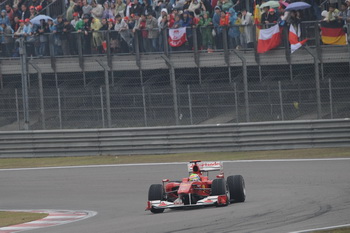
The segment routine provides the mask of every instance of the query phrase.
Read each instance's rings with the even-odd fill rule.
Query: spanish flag
[[[321,38],[323,43],[326,44],[345,45],[347,44],[347,38],[346,34],[343,29],[342,25],[336,21],[328,22],[324,21],[322,22],[321,23]]]

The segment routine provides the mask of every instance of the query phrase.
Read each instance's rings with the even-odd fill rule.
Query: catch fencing
[[[134,54],[83,54],[81,42],[77,41],[78,55],[58,57],[51,54],[48,58],[27,57],[24,40],[20,40],[21,54],[20,58],[0,59],[0,131],[63,129],[147,127],[160,126],[214,124],[271,121],[349,118],[350,100],[350,68],[350,45],[340,46],[320,45],[317,22],[304,23],[301,29],[310,32],[310,45],[290,54],[288,43],[266,54],[257,54],[254,48],[237,50],[229,47],[227,40],[223,40],[223,49],[216,50],[211,53],[198,49],[174,52],[166,50],[160,53],[143,53],[136,50]],[[112,43],[107,43],[108,52]],[[49,52],[54,50],[52,43]],[[193,45],[198,41],[193,38]]]

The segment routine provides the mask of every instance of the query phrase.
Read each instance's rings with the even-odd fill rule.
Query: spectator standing
[[[77,13],[78,13],[78,16],[82,16],[83,14],[83,5],[82,0],[77,0],[74,6],[73,12],[75,12],[72,14]]]
[[[102,54],[103,50],[102,45],[102,35],[100,31],[100,30],[102,27],[101,21],[97,18],[92,18],[91,25],[92,35],[93,41],[93,45],[95,49],[96,49],[99,54]]]
[[[223,48],[223,44],[222,29],[220,26],[221,10],[222,9],[218,6],[216,6],[214,10],[214,14],[212,20],[214,26],[214,30],[213,34],[215,34],[215,44],[217,49],[221,49]]]
[[[78,22],[76,25],[76,30],[80,33],[82,33],[83,51],[84,54],[91,54],[91,36],[90,32],[91,32],[90,20],[90,16],[88,15],[84,15],[83,17],[83,21]]]
[[[99,4],[94,0],[91,5],[92,5],[91,16],[95,18],[98,18],[100,20],[102,18],[104,10],[103,6],[100,4]]]
[[[103,18],[106,19],[110,19],[110,18],[114,19],[114,13],[112,9],[111,10],[111,6],[110,2],[106,1],[103,6],[104,6],[104,12],[103,10],[102,20]],[[107,22],[106,20],[106,24],[107,26]]]
[[[159,49],[160,51],[164,51],[165,50],[165,46],[164,41],[166,41],[167,38],[168,37],[163,35],[167,35],[168,23],[168,17],[167,15],[163,15],[160,22],[159,22],[158,26],[160,31],[159,42]]]
[[[158,39],[159,35],[158,22],[156,18],[152,15],[152,12],[148,12],[146,24],[146,28],[148,31],[148,37],[150,48],[150,52],[158,52]]]
[[[20,26],[19,20],[20,20],[18,16],[16,16],[14,17],[14,21],[11,26],[11,27],[14,31],[15,33],[17,31]]]
[[[261,24],[268,24],[268,23],[269,7],[263,7],[263,13],[261,15],[261,21],[260,19]],[[263,26],[263,28],[266,28],[266,26]]]
[[[200,0],[192,0],[190,6],[189,5],[188,11],[195,13],[197,11],[195,10],[206,11],[205,7]]]
[[[7,23],[2,23],[0,26],[0,33],[2,33],[1,46],[2,56],[7,57],[11,56],[12,44],[12,36],[11,36],[14,32],[11,27],[6,24]]]
[[[47,55],[46,50],[47,52],[48,40],[47,35],[44,33],[49,33],[50,31],[50,30],[47,23],[46,23],[44,19],[42,19],[41,21],[40,19],[40,24],[37,29],[37,34],[39,37],[39,48],[38,52],[39,56],[45,56]]]
[[[73,19],[74,7],[76,3],[75,4],[74,0],[70,0],[69,3],[69,5],[66,12],[66,18],[69,22],[70,21]]]
[[[149,52],[150,50],[150,46],[148,38],[148,30],[146,30],[146,26],[147,22],[146,16],[142,14],[140,18],[138,29],[139,31],[140,29],[141,37],[143,39],[139,40],[139,43],[142,43],[143,51],[144,52]]]
[[[129,30],[128,24],[118,15],[116,18],[115,29],[115,31],[117,31],[122,39],[122,43],[126,44],[126,47],[125,46],[121,46],[122,50],[124,47],[124,50],[121,52],[133,52],[133,48],[132,41],[133,39]],[[126,48],[128,48],[127,50]]]
[[[115,14],[115,16],[120,15],[122,17],[126,16],[125,15],[126,6],[125,2],[124,4],[122,0],[117,0],[115,10],[114,16]]]
[[[140,16],[137,14],[135,14],[134,17],[134,29],[133,27],[134,40],[135,40],[136,36],[138,40],[138,48],[136,47],[137,45],[134,41],[134,50],[139,49],[140,52],[144,52],[145,51],[143,45],[144,42],[143,41],[142,32],[140,30],[140,25],[142,20]]]
[[[34,30],[32,23],[31,24],[30,19],[26,19],[25,21],[25,25],[23,30],[24,34],[23,34],[27,43],[26,42],[27,56],[35,56],[34,41],[35,43]]]
[[[62,37],[61,35],[62,47],[63,55],[67,55],[76,54],[75,52],[76,52],[74,36],[75,34],[72,33],[76,30],[75,29],[74,27],[67,19],[63,19],[64,26],[63,28]]]
[[[10,26],[11,25],[9,17],[8,18],[6,10],[2,10],[0,16],[0,24],[5,23],[5,24]]]
[[[21,20],[23,20],[23,21],[28,18],[30,18],[30,13],[26,5],[24,4],[22,4],[21,7],[21,12],[22,10],[21,15]]]
[[[142,13],[142,9],[141,5],[138,0],[133,0],[133,2],[131,4],[129,12],[129,13],[130,14],[125,16],[130,16],[132,14],[136,14],[141,15]]]
[[[242,12],[242,24],[244,27],[244,31],[243,35],[244,41],[242,42],[241,40],[241,43],[245,46],[249,48],[253,48],[254,46],[253,41],[254,43],[254,37],[253,32],[254,28],[253,25],[253,21],[252,14],[245,9],[243,9]]]
[[[12,9],[13,11],[13,18],[18,17],[18,19],[21,19],[22,14],[21,13],[17,5],[14,5]]]
[[[79,13],[78,12],[74,12],[73,15],[73,21],[72,19],[70,24],[75,28],[76,24],[80,21],[82,20],[79,18]]]
[[[82,9],[84,17],[86,15],[87,15],[91,16],[92,6],[89,4],[88,4],[87,0],[83,0],[83,5]]]
[[[269,8],[267,19],[267,23],[270,24],[276,24],[278,20],[278,17],[275,11],[275,9],[271,8],[270,10]]]
[[[29,19],[33,19],[37,14],[36,13],[35,7],[34,6],[30,6],[29,9],[30,14]]]
[[[327,19],[328,19],[327,21],[329,22],[336,21],[339,15],[339,11],[340,10],[336,9],[335,4],[330,4],[329,7],[328,15]]]
[[[338,15],[337,20],[343,24],[348,24],[346,23],[350,22],[350,10],[348,10],[348,6],[347,3],[342,3],[340,9],[340,11]]]
[[[222,11],[226,12],[227,11],[232,7],[233,7],[233,2],[230,0],[219,0],[217,4],[217,6],[219,6],[222,10]]]
[[[18,30],[14,32],[15,44],[14,49],[15,47],[14,55],[12,56],[18,57],[19,55],[19,48],[20,38],[22,38],[24,34],[24,24],[25,26],[24,20],[19,20],[19,25],[20,23]]]
[[[14,18],[14,14],[13,10],[9,4],[6,4],[5,9],[8,17],[10,21],[10,26],[13,22]]]
[[[149,0],[143,0],[143,2],[141,6],[141,14],[145,14],[144,15],[148,16],[149,13],[153,13],[152,4],[151,6]]]
[[[231,8],[229,12],[230,12],[230,27],[228,32],[229,38],[229,42],[230,48],[237,49],[239,49],[241,45],[240,44],[240,35],[239,26],[237,26],[241,24],[241,20],[242,19],[238,18],[237,14],[233,8]]]
[[[206,48],[210,54],[210,52],[213,52],[213,40],[212,31],[213,29],[212,24],[213,26],[212,20],[209,16],[209,12],[204,12],[202,17],[199,22],[199,25],[202,37],[202,44],[205,50]]]

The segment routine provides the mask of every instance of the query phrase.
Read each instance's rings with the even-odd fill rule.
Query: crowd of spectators
[[[36,23],[31,22],[48,4],[47,0],[15,0],[13,4],[6,4],[0,15],[0,26],[1,56],[18,56],[18,40],[23,37],[27,43],[27,56],[44,56],[49,55],[49,43],[53,43],[53,55],[74,55],[78,53],[77,44],[80,39],[85,54],[106,52],[107,33],[109,33],[111,52],[131,53],[138,49],[142,52],[159,52],[164,50],[164,43],[167,43],[167,29],[186,27],[187,43],[178,48],[169,48],[175,50],[192,50],[194,45],[193,40],[193,34],[197,33],[197,45],[199,49],[204,49],[210,52],[214,49],[223,49],[223,38],[227,37],[229,47],[233,49],[248,48],[253,47],[255,17],[265,27],[272,23],[279,23],[282,27],[291,24],[298,24],[302,21],[311,20],[317,20],[338,21],[344,24],[350,23],[350,0],[346,0],[339,6],[331,2],[327,11],[321,12],[318,1],[310,0],[306,1],[312,6],[304,11],[285,11],[286,4],[281,3],[279,7],[274,8],[266,7],[262,8],[258,16],[253,16],[255,4],[262,4],[266,1],[251,2],[247,5],[239,0],[115,0],[103,2],[99,0],[72,0],[66,3],[66,12],[54,19],[49,18],[43,19]],[[250,12],[243,7],[249,6]]]

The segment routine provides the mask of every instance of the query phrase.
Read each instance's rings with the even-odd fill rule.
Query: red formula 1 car
[[[152,184],[149,189],[147,206],[146,210],[149,210],[153,213],[162,213],[166,209],[179,208],[197,206],[206,206],[210,205],[221,206],[225,206],[233,202],[244,202],[246,197],[244,178],[240,175],[228,176],[225,181],[223,170],[223,162],[202,162],[197,160],[195,161],[191,161],[188,165],[188,170],[190,174],[190,177],[183,178],[182,181],[169,181],[169,179],[163,179],[163,184]],[[209,177],[209,171],[220,171],[220,174],[216,176],[216,179],[210,180]],[[198,176],[198,181],[190,178]]]

